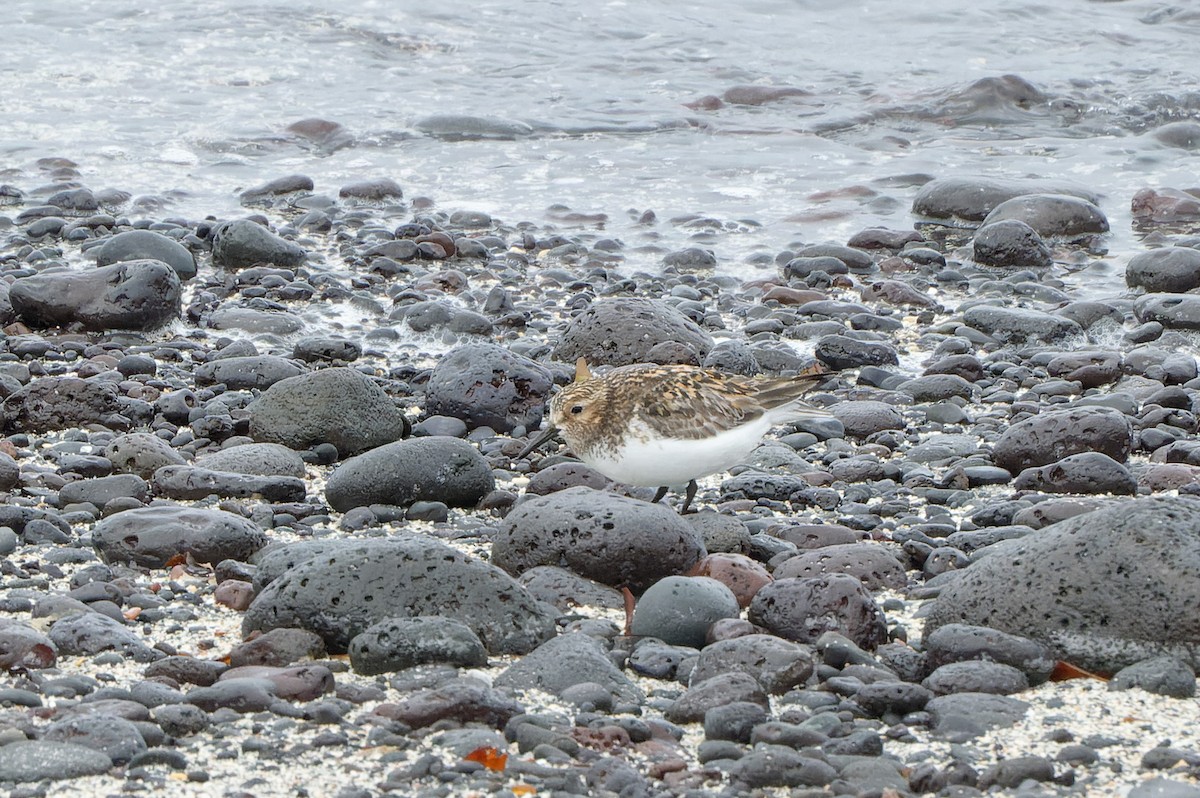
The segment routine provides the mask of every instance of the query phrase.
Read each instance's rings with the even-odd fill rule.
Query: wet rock
[[[226,222],[217,226],[212,232],[212,256],[214,266],[230,270],[247,268],[258,265],[271,265],[283,268],[293,268],[303,263],[306,257],[305,251],[297,245],[278,237],[263,226],[249,220],[244,219]]]
[[[102,267],[121,262],[146,259],[163,262],[176,272],[181,281],[195,277],[197,273],[197,266],[194,255],[185,247],[173,238],[148,230],[138,230],[124,231],[113,236],[95,250],[97,264]]]
[[[963,319],[965,324],[1002,342],[1015,344],[1037,341],[1055,343],[1082,334],[1082,328],[1073,320],[1035,310],[1022,308],[1009,308],[987,305],[975,305],[964,312]]]
[[[876,591],[881,589],[902,590],[908,585],[904,567],[889,550],[880,544],[867,542],[827,546],[799,553],[779,564],[774,571],[775,580],[796,577],[813,577],[834,573],[847,574],[860,580],[868,590]]]
[[[1200,295],[1175,293],[1152,293],[1139,298],[1134,304],[1134,313],[1139,322],[1157,322],[1168,328],[1187,330],[1200,330]]]
[[[472,679],[462,678],[433,689],[419,691],[395,704],[384,704],[376,708],[375,713],[384,717],[402,722],[414,729],[425,728],[441,720],[481,724],[494,728],[501,728],[515,716],[525,711],[522,706],[507,696]]]
[[[373,504],[407,506],[419,501],[439,501],[451,507],[472,507],[496,487],[490,466],[476,448],[465,441],[450,437],[431,436],[390,443],[346,460],[331,473],[326,486],[326,499],[333,508],[341,512]]]
[[[180,465],[186,462],[184,457],[161,438],[147,433],[129,433],[114,438],[104,447],[104,456],[112,463],[115,470],[134,474],[144,479],[150,479],[158,468],[171,465]]]
[[[67,616],[55,621],[48,635],[62,655],[92,655],[107,651],[116,651],[138,662],[149,662],[161,658],[164,654],[146,646],[140,634],[109,617],[93,612]]]
[[[738,601],[728,587],[714,579],[702,577],[668,576],[656,582],[647,589],[638,602],[632,620],[631,630],[634,635],[654,637],[670,645],[679,645],[699,648],[704,645],[708,628],[719,619],[739,617]]]
[[[310,177],[300,174],[293,174],[270,180],[265,183],[243,190],[239,196],[243,204],[253,204],[273,197],[302,192],[311,192],[314,187],[313,181]]]
[[[243,618],[243,632],[284,627],[307,629],[321,636],[331,652],[345,651],[353,637],[380,621],[394,617],[437,615],[454,618],[467,624],[493,653],[525,653],[554,633],[553,614],[498,568],[465,555],[428,537],[414,535],[341,546],[319,559],[309,559],[284,572],[261,592]]]
[[[1142,224],[1155,223],[1188,222],[1200,219],[1200,198],[1187,192],[1169,188],[1156,189],[1144,188],[1135,193],[1131,202],[1131,212],[1135,222]]]
[[[918,192],[911,207],[914,214],[939,219],[956,218],[971,221],[982,221],[995,207],[1008,200],[1027,194],[1049,194],[1073,196],[1094,204],[1099,202],[1099,197],[1093,193],[1075,185],[1056,181],[1040,180],[1016,180],[986,177],[938,178],[925,184]]]
[[[254,637],[233,647],[229,654],[229,663],[230,667],[255,666],[261,665],[280,667],[290,665],[302,659],[316,659],[326,656],[324,641],[317,635],[304,629],[286,628],[275,628]]]
[[[179,277],[168,265],[156,260],[131,260],[83,272],[65,271],[48,271],[15,280],[9,288],[9,298],[15,312],[31,327],[77,326],[86,331],[103,331],[123,329],[146,330],[157,328],[180,317],[182,290]]]
[[[270,355],[255,355],[257,356],[220,358],[200,365],[193,371],[196,380],[199,385],[223,384],[231,390],[265,389],[284,379],[299,376],[304,371],[292,362],[281,357]]]
[[[340,456],[347,457],[407,437],[410,427],[402,412],[381,388],[364,375],[350,368],[339,367],[325,369],[278,381],[247,407],[250,414],[250,436],[256,441],[280,444],[301,451],[321,443],[329,443],[336,447]]]
[[[637,592],[661,578],[685,572],[706,554],[699,533],[667,507],[579,487],[522,502],[504,519],[493,540],[492,560],[500,567],[515,575],[538,565],[563,565],[588,578],[610,585],[627,585]]]
[[[647,362],[650,349],[663,342],[669,341],[692,348],[700,359],[705,357],[713,345],[712,338],[678,310],[660,301],[636,297],[597,299],[569,323],[554,350],[553,359],[573,363],[582,356],[589,364],[618,366]]]
[[[240,307],[226,304],[214,310],[208,318],[208,326],[215,330],[237,330],[254,334],[272,334],[285,336],[300,332],[305,326],[304,321],[298,316],[292,313],[276,310],[262,310],[251,307]]]
[[[0,781],[22,784],[45,781],[53,781],[105,774],[112,768],[113,762],[108,755],[86,746],[69,743],[40,740],[10,742],[0,747]]]
[[[844,635],[864,649],[873,649],[887,640],[884,616],[859,579],[845,574],[833,574],[822,577],[778,579],[758,592],[748,610],[748,620],[786,639],[813,644],[824,632],[835,631]]]
[[[1126,282],[1131,287],[1140,287],[1151,293],[1184,293],[1200,287],[1200,251],[1186,247],[1173,246],[1141,253],[1132,257],[1126,267]]]
[[[41,739],[54,742],[78,744],[100,752],[109,757],[114,765],[126,764],[131,758],[147,748],[146,742],[135,724],[123,718],[103,715],[86,715],[58,720],[45,729]]]
[[[402,186],[391,178],[375,178],[347,183],[339,188],[339,198],[346,198],[373,201],[395,200],[403,197]]]
[[[201,686],[208,686],[214,684],[227,667],[224,663],[181,655],[164,657],[146,667],[145,674],[147,679],[163,677],[182,684],[193,684]]]
[[[72,377],[44,377],[32,381],[7,397],[2,405],[9,429],[30,432],[45,432],[84,426],[90,424],[100,424],[114,430],[127,430],[132,422],[122,413],[124,409],[119,399],[119,389],[112,383]]]
[[[878,366],[887,365],[894,365],[898,363],[898,357],[893,345],[881,342],[865,341],[843,335],[830,335],[820,339],[814,351],[815,357],[831,369],[839,370],[870,365]]]
[[[429,663],[445,663],[460,667],[479,667],[487,663],[487,652],[477,635],[466,625],[454,619],[436,616],[418,616],[386,619],[372,625],[358,634],[350,641],[349,654],[352,667],[358,674],[371,675],[401,670]]]
[[[502,689],[539,689],[555,695],[572,686],[588,682],[603,685],[619,702],[640,703],[643,699],[641,691],[614,665],[598,642],[589,636],[577,633],[560,635],[547,641],[508,668],[495,678],[495,687]]]
[[[303,479],[290,476],[264,476],[232,473],[207,469],[195,466],[178,465],[164,467],[155,472],[153,483],[156,493],[163,497],[182,501],[202,499],[211,495],[232,498],[251,498],[259,496],[270,502],[302,502],[306,496],[307,486]]]
[[[1138,688],[1154,694],[1178,698],[1193,698],[1196,693],[1196,681],[1195,670],[1186,662],[1176,657],[1162,656],[1141,661],[1123,668],[1115,674],[1108,684],[1109,690],[1126,690]]]
[[[926,667],[931,671],[948,663],[982,659],[1012,666],[1020,670],[1032,685],[1042,684],[1049,679],[1055,664],[1054,655],[1046,645],[1024,637],[985,627],[953,623],[941,626],[925,637]]]
[[[101,559],[110,563],[132,562],[146,568],[164,568],[169,560],[180,555],[189,555],[198,562],[214,564],[227,559],[244,561],[267,543],[267,537],[259,526],[237,515],[225,511],[166,505],[157,505],[125,511],[102,520],[92,531],[92,543]]]
[[[1026,223],[1040,236],[1063,236],[1068,237],[1104,233],[1109,230],[1109,224],[1103,213],[1093,202],[1073,196],[1054,194],[1033,194],[1016,197],[998,204],[984,219],[983,228],[1004,220],[1017,220]]]
[[[1033,490],[1050,493],[1091,494],[1108,493],[1129,495],[1137,492],[1138,482],[1126,467],[1101,452],[1085,452],[1066,457],[1057,462],[1040,467],[1024,469],[1015,479],[1013,487],[1018,490]]]
[[[846,435],[857,438],[864,438],[882,430],[904,429],[906,424],[900,412],[890,404],[873,400],[853,400],[838,403],[831,408],[831,412],[844,427]]]
[[[1038,233],[1027,223],[1018,219],[1007,219],[982,226],[976,233],[973,240],[973,257],[977,262],[987,266],[1006,268],[1045,268],[1052,264],[1051,252]]]
[[[1165,654],[1179,656],[1196,668],[1200,627],[1193,617],[1178,610],[1200,600],[1193,574],[1200,565],[1200,500],[1183,496],[1133,499],[1112,508],[1081,515],[1042,529],[1034,536],[1001,544],[1004,552],[979,559],[942,590],[925,621],[927,634],[951,622],[986,626],[1038,640],[1049,646],[1058,656],[1091,671],[1112,672],[1148,657]]]
[[[1051,464],[1071,455],[1087,452],[1099,452],[1122,464],[1128,460],[1133,438],[1132,424],[1127,417],[1115,410],[1099,407],[1079,407],[1036,415],[1009,427],[994,445],[993,459],[996,465],[1016,475],[1028,468]]]
[[[754,678],[765,692],[778,695],[805,684],[815,669],[815,656],[811,647],[765,634],[751,634],[712,643],[703,648],[690,677],[691,683],[698,684],[721,674],[736,672],[744,673]]]
[[[670,705],[664,714],[666,719],[674,723],[686,723],[701,722],[708,711],[715,707],[742,701],[754,703],[764,707],[769,707],[769,699],[755,678],[749,674],[734,670],[713,676],[702,681],[694,682],[683,695]]]
[[[507,433],[519,426],[531,431],[541,424],[545,403],[553,383],[551,373],[542,365],[495,344],[470,344],[457,348],[441,358],[432,371],[426,387],[426,412],[462,419],[471,428],[487,426],[498,432]]]
[[[937,667],[920,684],[936,695],[967,692],[1007,695],[1027,690],[1030,684],[1021,670],[1006,664],[979,660],[970,660],[948,663]]]
[[[292,352],[292,357],[310,363],[347,363],[355,361],[362,355],[362,348],[359,343],[342,338],[317,336],[304,338],[296,342]]]
[[[279,444],[269,443],[247,444],[230,447],[199,458],[196,462],[197,467],[214,471],[248,475],[304,477],[306,473],[305,463],[297,452]]]

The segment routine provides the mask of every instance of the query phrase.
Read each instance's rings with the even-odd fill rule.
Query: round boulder
[[[831,410],[836,419],[842,423],[846,435],[859,438],[864,438],[882,430],[904,429],[906,425],[902,415],[892,404],[874,400],[856,400],[841,402],[833,406]]]
[[[250,435],[255,441],[280,444],[295,450],[304,450],[321,443],[331,443],[343,458],[407,437],[410,429],[407,419],[383,390],[366,376],[351,368],[337,367],[279,380],[246,407],[250,414]]]
[[[713,346],[712,338],[695,323],[675,308],[661,301],[637,297],[621,297],[594,301],[568,324],[553,352],[555,360],[573,363],[582,356],[589,364],[619,366],[649,361],[649,351],[661,342],[673,342],[694,349],[699,359],[703,359]]]
[[[121,329],[146,330],[157,328],[180,317],[182,289],[178,274],[166,264],[156,260],[131,260],[87,271],[49,271],[18,279],[10,285],[9,298],[15,312],[29,325],[36,328],[77,325],[84,330],[100,332]]]
[[[668,644],[703,648],[709,627],[722,618],[737,618],[740,613],[738,602],[731,590],[719,581],[708,577],[669,576],[657,582],[645,591],[638,603],[632,619],[631,630],[633,635],[657,638]]]
[[[203,563],[215,564],[226,559],[244,561],[267,543],[267,537],[258,525],[233,513],[183,506],[157,505],[121,512],[104,519],[92,530],[92,543],[101,559],[110,563],[133,563],[146,568],[164,568],[173,557],[186,554]]]
[[[522,502],[504,519],[493,540],[492,561],[514,575],[540,565],[561,565],[598,582],[615,586],[626,585],[636,592],[664,577],[684,573],[706,554],[700,533],[667,507],[582,487],[576,487]]]
[[[272,265],[284,268],[294,268],[305,261],[306,253],[302,248],[273,234],[265,227],[249,220],[242,219],[226,222],[217,226],[212,233],[212,254],[214,266],[226,269],[239,269],[259,265]]]
[[[1130,495],[1137,492],[1138,481],[1125,466],[1101,452],[1085,452],[1066,457],[1057,462],[1036,468],[1029,468],[1019,474],[1012,485],[1017,490],[1030,490],[1051,493],[1089,494],[1109,493]]]
[[[193,254],[179,242],[169,237],[153,231],[140,229],[123,232],[111,237],[96,250],[97,264],[102,267],[129,260],[148,259],[160,261],[171,267],[183,281],[197,275],[197,265]]]
[[[892,553],[880,543],[862,542],[827,546],[799,553],[780,564],[773,573],[776,579],[795,577],[811,577],[834,573],[848,574],[861,580],[864,586],[870,590],[889,589],[900,590],[908,586],[905,569]]]
[[[341,463],[331,474],[326,485],[326,501],[339,512],[373,504],[407,506],[417,501],[439,501],[451,507],[471,507],[495,488],[494,476],[487,462],[474,446],[460,439],[443,436],[431,436],[395,442],[378,447]]]
[[[1131,287],[1140,287],[1151,293],[1184,293],[1200,287],[1200,251],[1187,247],[1172,246],[1141,253],[1133,257],[1126,266],[1126,283]]]
[[[1122,464],[1128,459],[1133,440],[1133,429],[1129,418],[1114,409],[1099,407],[1080,407],[1035,415],[1009,427],[994,444],[993,459],[996,465],[1016,475],[1028,468],[1051,464],[1071,455],[1087,452],[1099,452]]]
[[[1053,194],[1031,194],[1013,198],[998,205],[988,214],[983,223],[984,227],[1005,220],[1018,220],[1028,224],[1039,236],[1075,236],[1104,233],[1110,229],[1104,213],[1090,201],[1072,196]]]
[[[1196,668],[1200,663],[1200,615],[1191,610],[1200,604],[1200,499],[1181,496],[1131,499],[1116,506],[1076,516],[1039,530],[1037,534],[995,545],[996,551],[975,561],[934,600],[924,628],[926,638],[942,626],[953,623],[984,626],[1037,640],[1049,646],[1056,656],[1091,671],[1110,673],[1152,656],[1177,655]]]
[[[396,671],[430,663],[444,663],[460,667],[480,667],[487,663],[487,651],[477,635],[465,624],[451,618],[436,616],[417,616],[385,619],[367,628],[350,640],[349,655],[352,667],[358,674],[369,675]]]
[[[2,405],[8,429],[29,432],[45,432],[83,426],[89,424],[100,424],[110,429],[125,430],[131,426],[131,420],[123,414],[118,386],[111,382],[63,376],[36,379],[8,396]]]
[[[976,262],[988,266],[1006,268],[1041,268],[1050,266],[1052,262],[1050,249],[1034,229],[1026,223],[1017,219],[1007,219],[980,227],[976,232],[973,242],[973,251]]]
[[[778,579],[758,592],[748,609],[748,620],[783,638],[803,643],[814,643],[824,633],[832,631],[842,634],[863,649],[873,649],[887,641],[887,632],[883,613],[858,578],[844,574],[830,574],[823,577]]]
[[[303,478],[306,473],[306,466],[300,455],[293,450],[281,445],[272,443],[253,443],[226,448],[200,458],[195,462],[197,467],[213,471],[262,476],[289,476]]]
[[[414,535],[404,537],[343,544],[316,558],[302,561],[274,580],[259,594],[245,614],[243,633],[285,627],[307,629],[321,636],[330,652],[345,652],[352,639],[374,625],[389,618],[439,615],[456,619],[470,627],[492,654],[525,653],[555,634],[554,610],[536,601],[507,574],[492,565],[466,555],[430,537]]]
[[[507,433],[518,427],[533,429],[540,425],[546,400],[553,384],[551,373],[544,366],[495,344],[481,343],[458,347],[443,357],[433,369],[426,387],[426,412],[431,415],[444,415],[461,419],[471,428],[487,426],[498,432]]]

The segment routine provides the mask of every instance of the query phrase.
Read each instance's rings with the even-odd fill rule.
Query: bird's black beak
[[[558,429],[551,424],[544,429],[517,455],[516,459],[524,459],[531,453],[557,435]]]

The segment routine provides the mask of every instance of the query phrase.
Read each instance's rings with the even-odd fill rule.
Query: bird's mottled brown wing
[[[699,439],[709,437],[755,419],[763,415],[764,407],[756,400],[752,383],[692,367],[664,367],[640,370],[635,379],[624,380],[618,390],[632,400],[630,404],[638,409],[636,414],[646,425],[662,436],[679,439]]]

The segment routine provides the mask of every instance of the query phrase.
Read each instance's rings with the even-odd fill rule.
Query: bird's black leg
[[[651,502],[656,504],[660,502],[664,497],[668,491],[668,486],[660,486]]]
[[[689,511],[689,508],[698,491],[698,485],[695,479],[689,481],[686,491],[684,503],[680,511],[681,516]]]

